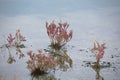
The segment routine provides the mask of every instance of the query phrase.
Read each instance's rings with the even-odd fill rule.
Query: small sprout
[[[90,51],[92,51],[92,54],[93,52],[96,56],[97,63],[99,63],[100,59],[103,58],[104,54],[104,50],[106,47],[105,48],[105,43],[104,43],[100,45],[95,39],[94,44],[94,48]]]
[[[16,36],[17,40],[22,41],[26,41],[25,37],[22,35],[21,34],[19,29],[17,30],[16,31]]]
[[[14,59],[14,56],[11,55],[11,51],[10,50],[11,48],[9,47],[15,47],[16,51],[16,54],[19,55],[19,59],[25,56],[20,49],[21,48],[25,48],[25,45],[21,42],[26,41],[25,37],[22,35],[21,34],[19,28],[17,31],[16,29],[16,33],[14,37],[12,34],[9,34],[6,40],[8,41],[8,44],[7,44],[0,46],[0,48],[6,47],[8,50],[10,56],[9,57],[7,61],[7,62],[11,64],[12,63],[17,61]]]

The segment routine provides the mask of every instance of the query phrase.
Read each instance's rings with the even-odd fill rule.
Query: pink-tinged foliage
[[[104,54],[104,50],[106,47],[105,48],[105,43],[104,43],[100,45],[95,39],[94,44],[94,48],[92,50],[93,53],[95,53],[97,62],[99,62],[102,57],[103,59]]]
[[[13,34],[9,34],[9,35],[7,39],[8,43],[11,45],[13,45],[15,39],[16,38],[11,35]]]
[[[26,41],[25,37],[22,35],[21,34],[19,29],[17,30],[16,31],[16,36],[17,40],[22,41]]]
[[[17,31],[16,29],[16,33],[14,37],[12,34],[9,34],[8,38],[7,39],[8,42],[10,46],[14,46],[12,45],[19,47],[17,46],[21,47],[19,46],[24,47],[24,45],[20,43],[23,41],[26,41],[25,37],[22,35],[21,34],[19,28]]]
[[[37,70],[40,72],[46,72],[48,70],[53,70],[55,67],[55,60],[50,56],[43,54],[41,50],[38,50],[38,53],[36,54],[33,53],[33,51],[29,51],[28,54],[30,58],[27,62],[28,66],[27,66],[29,70],[30,68],[31,72],[33,72]]]
[[[47,21],[46,24],[47,33],[51,40],[51,44],[53,45],[58,44],[60,46],[66,43],[71,40],[73,33],[73,31],[72,30],[68,31],[67,30],[69,26],[69,24],[67,22],[63,23],[60,22],[60,24],[59,22],[57,26],[54,22],[54,21],[51,23],[49,25]]]

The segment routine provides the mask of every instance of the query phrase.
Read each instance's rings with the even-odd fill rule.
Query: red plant
[[[16,36],[17,40],[22,41],[26,41],[25,37],[22,35],[21,34],[19,29],[17,30],[16,31]]]
[[[55,68],[55,60],[50,56],[43,54],[41,50],[38,50],[38,54],[34,54],[33,51],[29,51],[28,54],[30,57],[30,58],[27,62],[28,66],[28,70],[29,69],[33,72],[35,72],[37,69],[37,73],[39,70],[39,73],[43,72],[47,72],[45,71],[53,69]]]
[[[9,35],[7,39],[8,43],[11,45],[13,45],[15,39],[16,38],[11,35],[13,34],[9,34]]]
[[[55,24],[53,20],[52,24],[51,22],[49,26],[47,22],[46,21],[46,25],[47,33],[51,40],[51,44],[53,45],[58,44],[60,46],[66,43],[71,40],[73,33],[73,31],[71,30],[68,32],[67,30],[69,26],[70,25],[66,22],[67,23],[60,23],[62,22],[58,23],[58,25]]]
[[[17,31],[16,29],[16,36],[14,37],[13,38],[12,34],[9,34],[8,38],[7,39],[8,42],[10,46],[13,45],[17,46],[18,47],[24,47],[24,45],[20,43],[23,41],[26,41],[25,37],[21,35],[19,28]]]
[[[105,48],[105,43],[104,43],[100,45],[95,39],[94,44],[94,48],[92,50],[93,54],[94,52],[96,56],[97,63],[99,63],[100,59],[103,58],[104,54],[104,50],[106,47]]]

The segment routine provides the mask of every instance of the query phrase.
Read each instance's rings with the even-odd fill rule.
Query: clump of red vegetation
[[[15,31],[17,32],[16,33],[14,37],[12,34],[9,34],[8,38],[7,36],[8,45],[11,46],[21,47],[25,47],[22,43],[22,42],[27,40],[25,38],[21,33],[19,29]]]
[[[96,62],[99,63],[101,58],[103,58],[104,54],[104,51],[106,47],[105,48],[105,43],[101,44],[99,44],[95,39],[94,44],[94,48],[93,46],[92,51],[96,56]]]
[[[47,33],[51,41],[51,46],[55,48],[58,48],[64,45],[71,40],[73,34],[73,30],[67,31],[67,30],[69,26],[69,24],[67,22],[63,23],[62,22],[58,23],[58,25],[55,24],[54,21],[51,23],[49,25],[47,21],[46,24]]]
[[[56,61],[55,63],[54,57],[53,59],[51,56],[43,54],[44,53],[40,50],[39,49],[37,54],[33,53],[33,51],[29,51],[28,54],[30,58],[27,62],[27,66],[29,70],[30,70],[32,75],[36,74],[40,75],[46,73],[48,71],[54,70],[55,69],[55,65]]]

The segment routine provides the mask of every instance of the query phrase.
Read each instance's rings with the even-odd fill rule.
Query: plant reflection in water
[[[8,43],[1,46],[0,46],[1,50],[2,53],[4,53],[4,51],[2,51],[3,47],[5,50],[6,51],[7,48],[9,55],[8,55],[8,60],[7,61],[9,64],[12,64],[13,62],[16,62],[15,57],[13,55],[15,55],[15,54],[12,54],[12,49],[14,49],[14,50],[19,57],[19,59],[20,59],[25,56],[22,51],[21,48],[25,48],[25,45],[23,44],[23,41],[26,41],[25,37],[23,35],[21,35],[21,33],[19,29],[18,30],[16,30],[16,33],[15,36],[11,34],[8,35],[7,39],[6,39]],[[5,52],[6,53],[6,52]]]
[[[30,58],[27,62],[27,66],[28,68],[31,72],[31,74],[32,80],[59,80],[61,79],[57,79],[53,76],[55,76],[54,74],[55,72],[60,70],[61,71],[66,71],[70,68],[72,68],[73,63],[71,58],[70,57],[67,53],[67,50],[66,49],[62,47],[61,49],[55,49],[51,47],[47,48],[49,49],[43,49],[45,50],[44,54],[42,50],[38,50],[38,54],[34,54],[33,51],[29,51],[28,54]],[[50,74],[53,73],[52,75]]]
[[[105,61],[97,63],[97,62],[83,61],[85,62],[85,66],[83,67],[91,67],[96,73],[96,77],[95,75],[96,80],[104,80],[104,78],[100,75],[100,71],[103,69],[108,68],[112,67],[111,66],[110,62],[105,62]]]
[[[30,58],[29,59],[27,62],[27,67],[31,72],[31,74],[32,80],[57,80],[54,75],[54,74],[49,73],[53,71],[54,72],[56,66],[56,62],[52,56],[48,55],[45,53],[44,54],[42,50],[38,50],[38,53],[36,54],[32,52],[34,51],[29,51],[28,54]]]
[[[96,80],[104,80],[104,79],[100,74],[101,66],[100,65],[98,66],[99,65],[95,62],[92,66],[91,64],[92,69],[96,72]]]
[[[56,69],[61,69],[63,71],[67,71],[68,68],[72,68],[72,59],[68,56],[67,51],[67,49],[65,49],[65,44],[71,40],[73,35],[73,30],[68,31],[69,24],[67,22],[63,23],[62,22],[61,20],[58,24],[53,23],[55,22],[53,20],[49,25],[47,21],[46,24],[47,33],[51,41],[51,43],[48,50],[46,50],[47,53],[53,57],[56,62],[56,68],[54,69],[58,70]]]
[[[88,61],[84,61],[85,63],[84,67],[89,67],[93,69],[96,73],[95,79],[98,80],[104,80],[104,79],[100,74],[101,70],[106,68],[110,68],[111,66],[110,62],[105,62],[105,61],[97,63],[98,62],[94,62],[90,61],[92,62]]]
[[[99,42],[95,40],[94,42],[94,46],[91,50],[91,52],[95,54],[96,58],[96,61],[95,62],[85,61],[83,62],[86,62],[86,66],[89,67],[90,66],[96,73],[96,77],[95,75],[96,79],[97,80],[104,80],[104,79],[100,74],[100,70],[104,68],[109,68],[111,66],[110,62],[100,61],[104,56],[104,51],[106,47],[105,48],[105,43],[101,44],[99,44]]]
[[[22,57],[26,57],[25,56],[20,47],[10,47],[6,46],[6,47],[8,51],[8,56],[7,63],[12,64],[14,62],[16,62],[16,60],[14,56],[16,55],[14,54],[12,54],[12,49],[13,51],[13,48],[16,53],[17,56],[18,54],[19,59],[24,58]],[[3,51],[2,53],[4,53]],[[6,51],[5,52],[6,54]]]
[[[44,74],[42,75],[31,75],[32,79],[33,80],[61,80],[57,78],[53,75],[55,74]]]
[[[53,56],[54,60],[55,58],[56,64],[56,70],[68,71],[67,70],[67,69],[72,68],[73,62],[69,55],[67,53],[67,48],[66,50],[64,46],[60,49],[55,49],[51,47],[50,46],[48,50],[45,51],[48,52],[49,55]]]

